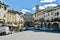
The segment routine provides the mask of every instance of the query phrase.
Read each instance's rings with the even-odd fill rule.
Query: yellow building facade
[[[44,14],[45,16],[44,10],[39,10],[41,11],[38,11],[33,15],[35,24],[37,24],[44,21]]]
[[[0,26],[4,25],[5,22],[6,24],[7,20],[6,17],[7,19],[7,14],[6,14],[8,10],[8,5],[7,5],[3,3],[2,4],[0,0]],[[1,25],[1,24],[2,24],[3,25]]]
[[[22,13],[14,10],[10,10],[8,9],[8,5],[5,4],[0,2],[0,26],[7,26],[11,29],[14,28],[18,29],[16,28],[21,29],[22,27],[23,25],[24,27],[24,20],[22,14],[21,16]]]
[[[16,11],[12,10],[8,10],[7,17],[7,25],[13,28],[15,28],[15,30],[19,30],[18,29],[20,30],[22,27],[24,23],[23,22],[23,17],[20,15],[23,13]],[[21,22],[22,22],[22,23],[21,24]]]
[[[7,22],[10,23],[15,23],[16,22],[15,18],[16,20],[16,13],[14,11],[10,10],[8,10],[7,17]]]

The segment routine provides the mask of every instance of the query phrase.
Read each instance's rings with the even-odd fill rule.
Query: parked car
[[[8,34],[12,33],[9,29],[9,27],[1,26],[0,27],[0,34]]]
[[[33,29],[40,30],[40,25],[35,25],[35,28]]]
[[[26,26],[22,29],[25,30],[29,30],[29,28],[30,27]]]

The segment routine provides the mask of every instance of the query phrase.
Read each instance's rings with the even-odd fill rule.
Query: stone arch
[[[47,27],[47,23],[44,23],[45,27]]]
[[[41,23],[41,29],[43,27],[43,23]]]
[[[52,26],[54,29],[59,29],[59,24],[57,23],[53,23]]]
[[[48,23],[48,27],[49,29],[53,26],[52,25],[51,23]]]

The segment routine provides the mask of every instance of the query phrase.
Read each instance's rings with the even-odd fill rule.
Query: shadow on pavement
[[[32,29],[28,30],[25,31],[29,31],[38,32],[43,32],[52,33],[56,33],[60,34],[60,30],[37,30]]]
[[[52,33],[56,33],[60,34],[60,30],[33,30],[33,32],[43,32]]]

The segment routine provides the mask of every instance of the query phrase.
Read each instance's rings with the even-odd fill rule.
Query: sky
[[[35,11],[36,10],[35,5],[39,5],[39,9],[41,10],[46,8],[47,7],[53,7],[59,5],[60,5],[60,0],[0,0],[3,2],[8,5],[9,5],[9,9],[13,9],[20,12],[24,13],[27,12],[31,12],[33,14]]]

